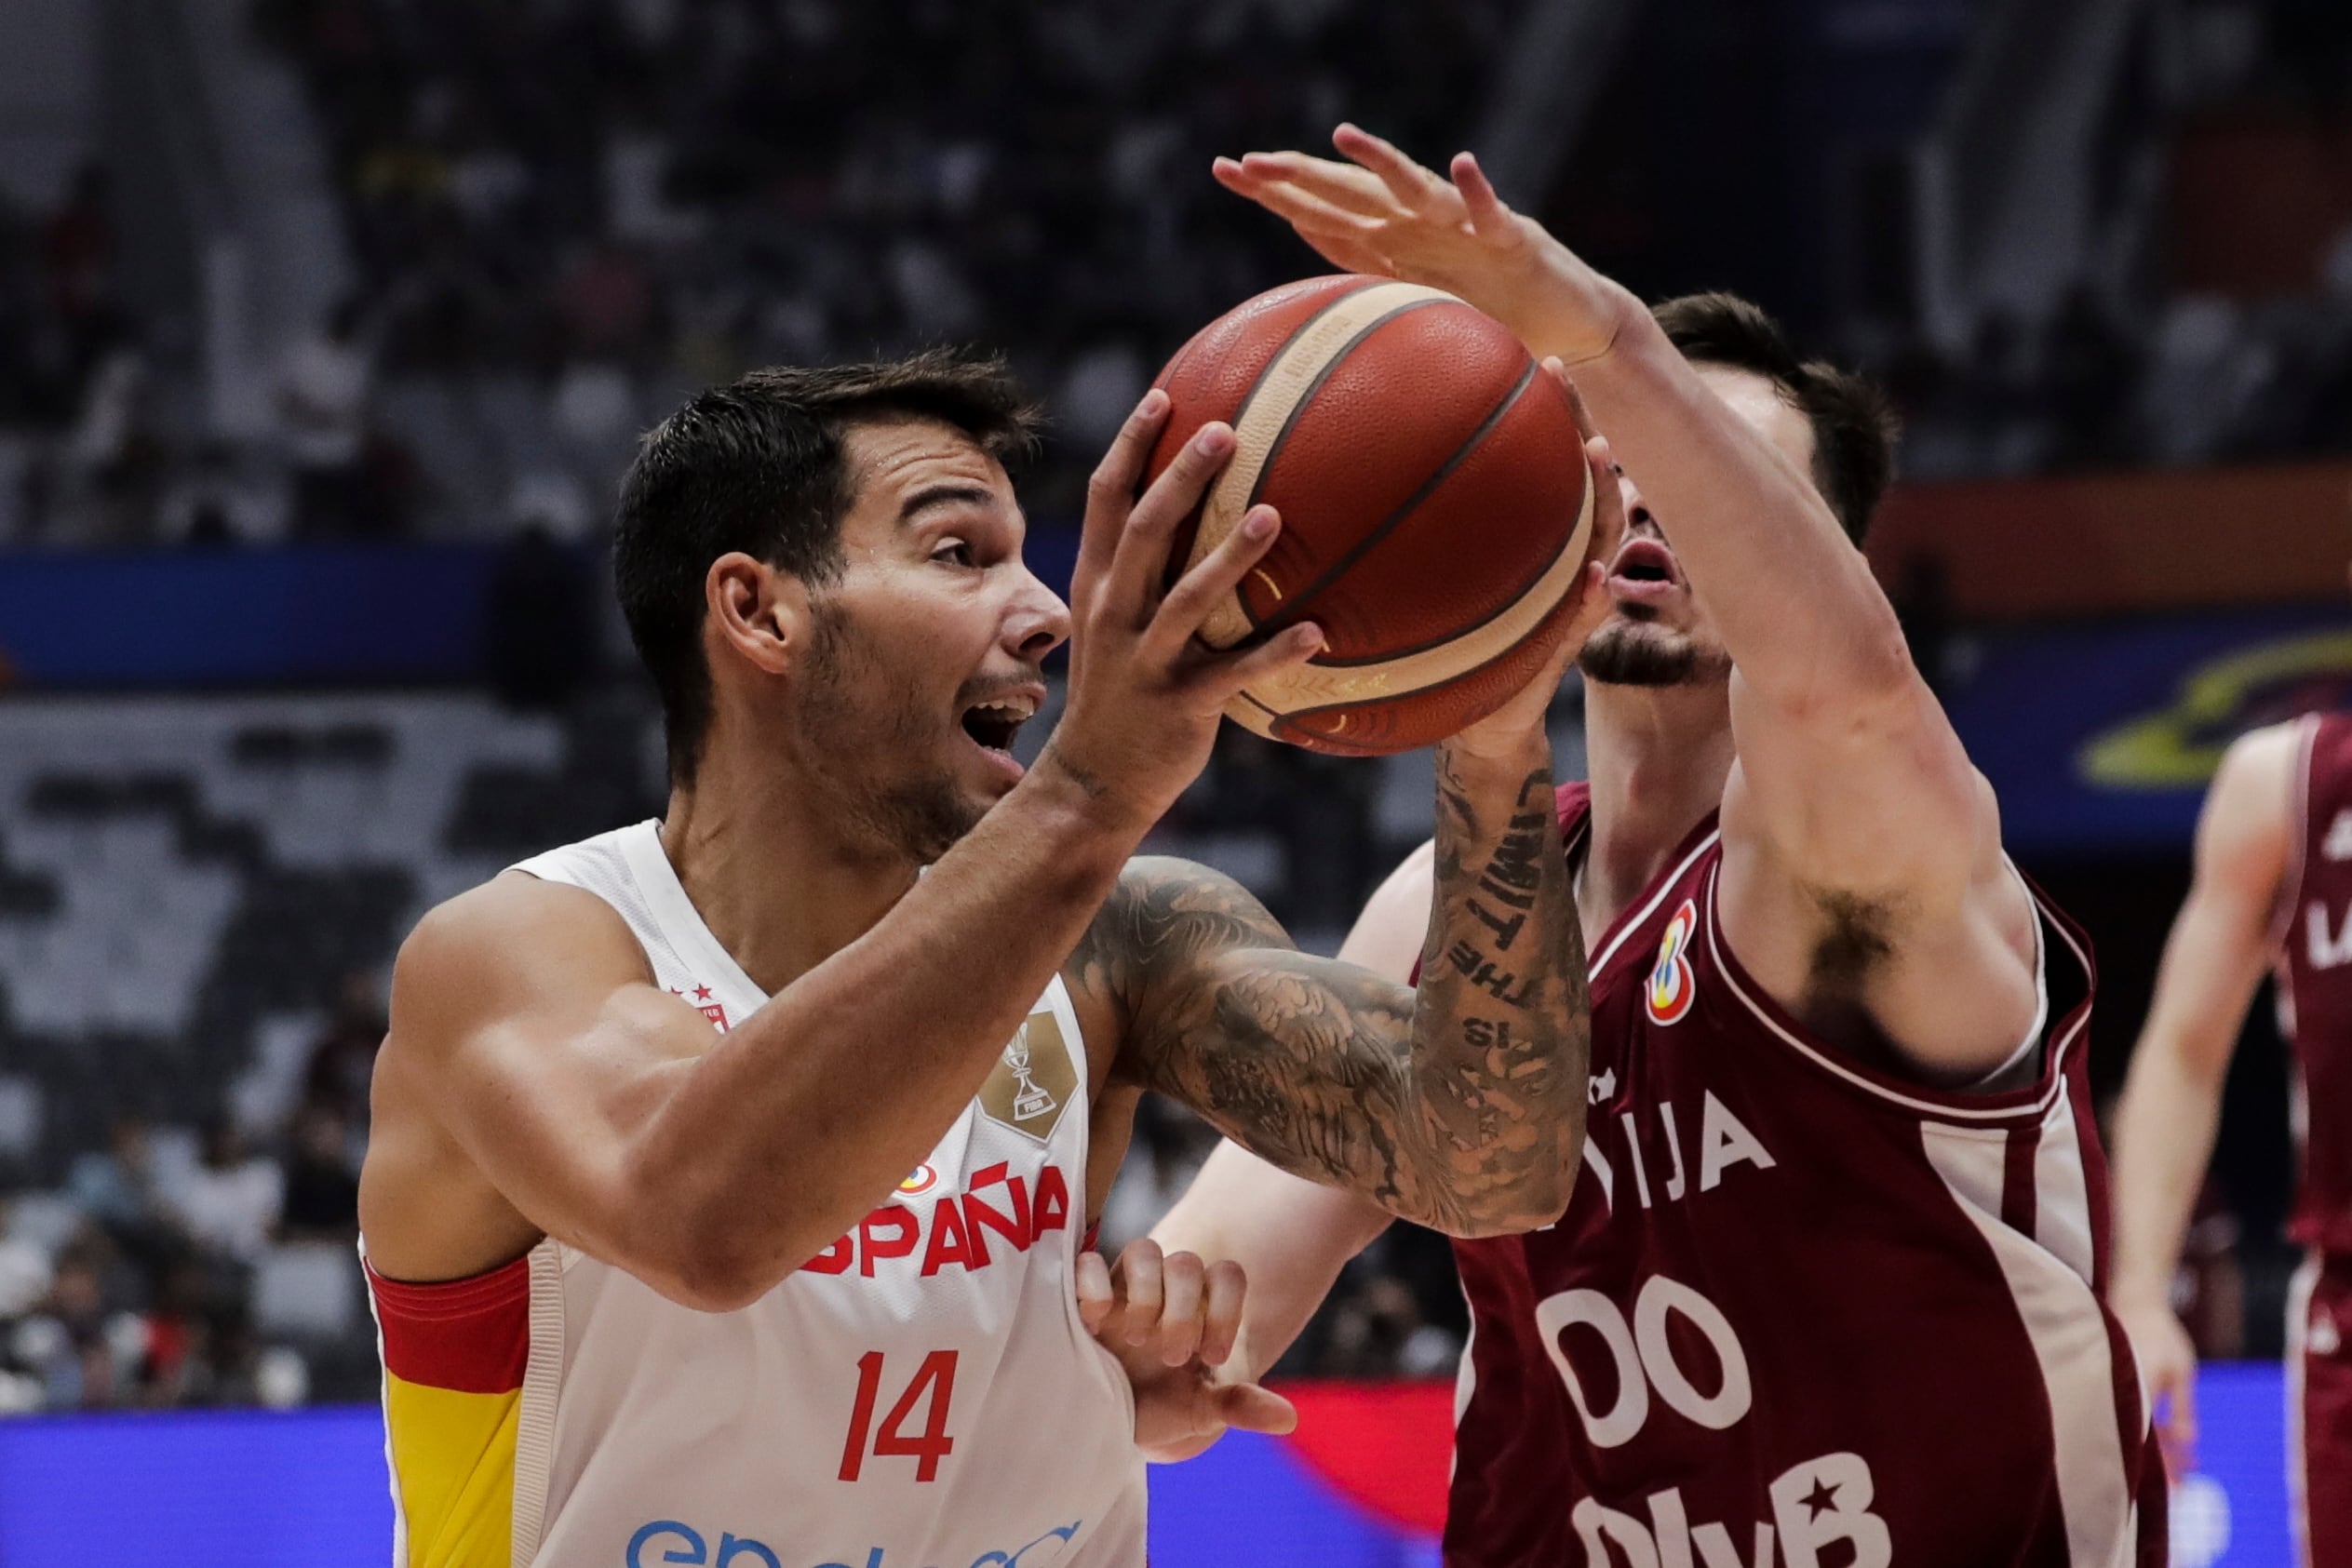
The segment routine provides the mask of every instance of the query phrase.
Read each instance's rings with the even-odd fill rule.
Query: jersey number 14
[[[879,1457],[910,1457],[918,1459],[917,1482],[934,1481],[942,1461],[954,1448],[947,1428],[958,1358],[954,1349],[927,1353],[911,1380],[887,1412],[879,1433],[872,1433],[873,1415],[880,1398],[885,1357],[880,1350],[867,1352],[858,1360],[859,1376],[839,1477],[843,1482],[858,1481],[867,1453]],[[922,1428],[919,1435],[907,1435],[907,1425],[920,1402],[923,1405]]]

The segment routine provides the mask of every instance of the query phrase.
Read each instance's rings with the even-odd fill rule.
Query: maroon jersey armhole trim
[[[1948,1092],[1898,1079],[1845,1057],[1813,1037],[1747,973],[1721,932],[1717,903],[1720,859],[1709,868],[1701,897],[1701,920],[1714,963],[1733,995],[1775,1036],[1798,1055],[1830,1076],[1922,1118],[1976,1125],[2040,1122],[2063,1093],[2066,1056],[2084,1034],[2090,1012],[2090,995],[2049,1026],[2050,1046],[2038,1081],[2027,1088],[1987,1096]],[[2046,903],[2028,883],[2037,918],[2058,931],[2095,988],[2095,976],[2090,958],[2071,930]]]

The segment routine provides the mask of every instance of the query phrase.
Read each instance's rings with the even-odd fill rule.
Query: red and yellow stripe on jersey
[[[484,1275],[443,1283],[410,1284],[389,1280],[368,1269],[385,1368],[383,1402],[395,1505],[398,1568],[511,1568],[517,1441],[523,1387],[531,1352],[531,1259],[527,1256]]]

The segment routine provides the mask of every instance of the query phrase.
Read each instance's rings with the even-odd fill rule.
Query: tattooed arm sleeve
[[[1124,1024],[1118,1075],[1189,1106],[1235,1141],[1292,1173],[1367,1195],[1398,1215],[1459,1236],[1513,1233],[1550,1223],[1565,1210],[1581,1152],[1589,1043],[1585,962],[1548,776],[1539,754],[1510,768],[1439,748],[1434,908],[1417,992],[1340,962],[1300,954],[1260,905],[1228,877],[1178,860],[1136,859],[1071,963],[1076,984],[1109,997]]]

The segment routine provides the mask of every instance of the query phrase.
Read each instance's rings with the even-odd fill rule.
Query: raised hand
[[[1155,388],[1143,397],[1093,475],[1071,595],[1073,630],[1067,709],[1039,764],[1059,768],[1108,808],[1143,826],[1158,819],[1206,763],[1225,704],[1243,688],[1309,660],[1324,645],[1320,627],[1303,623],[1257,646],[1232,652],[1215,652],[1194,636],[1210,611],[1266,554],[1281,527],[1273,508],[1257,505],[1216,549],[1163,592],[1174,534],[1231,457],[1235,436],[1224,422],[1208,422],[1138,500],[1136,489],[1170,407],[1166,394]]]
[[[1255,153],[1216,160],[1212,168],[1218,181],[1287,221],[1307,243],[1342,270],[1395,277],[1446,289],[1511,327],[1533,349],[1575,365],[1607,354],[1625,322],[1643,313],[1637,298],[1591,269],[1533,220],[1513,212],[1501,201],[1471,153],[1455,155],[1450,180],[1426,168],[1387,141],[1350,125],[1341,125],[1332,139],[1346,163],[1293,152]]]
[[[1077,1282],[1082,1322],[1120,1360],[1135,1389],[1137,1444],[1152,1462],[1175,1462],[1201,1454],[1230,1427],[1285,1434],[1297,1424],[1291,1402],[1252,1382],[1218,1382],[1216,1374],[1232,1356],[1241,1329],[1246,1283],[1240,1265],[1227,1260],[1209,1266],[1192,1253],[1163,1253],[1158,1243],[1147,1238],[1129,1244],[1113,1268],[1095,1252],[1081,1253]]]

